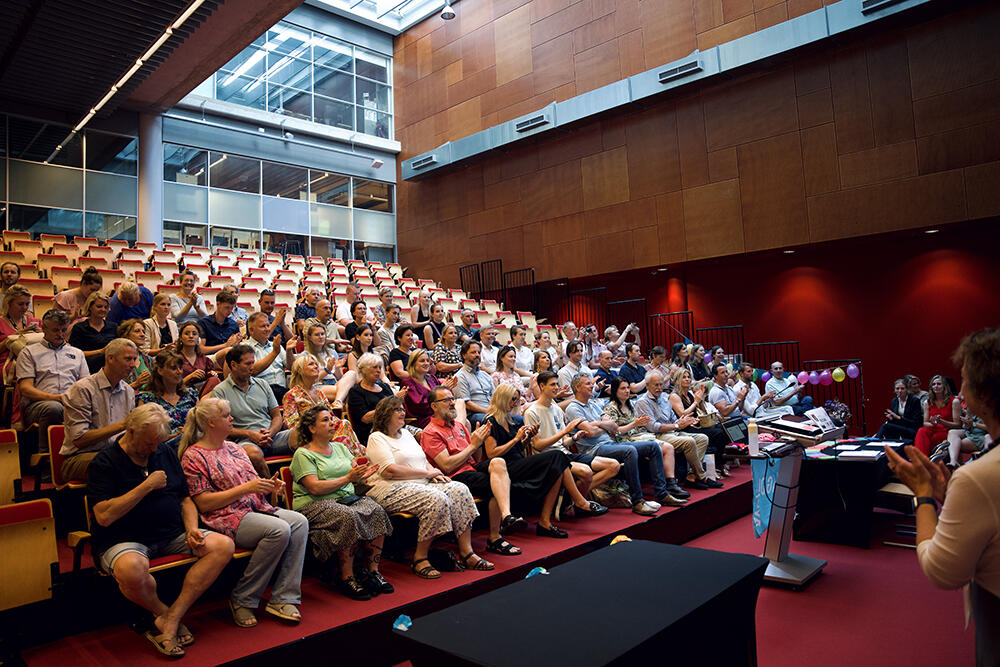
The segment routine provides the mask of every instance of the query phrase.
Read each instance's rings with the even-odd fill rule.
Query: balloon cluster
[[[856,379],[860,374],[860,369],[858,365],[852,363],[847,366],[846,370],[840,367],[818,371],[807,372],[803,370],[795,376],[800,384],[824,385],[828,386],[836,382],[841,383],[847,378]],[[759,380],[765,383],[771,379],[772,375],[768,370],[754,369],[753,381]],[[731,372],[736,367],[730,362],[727,366]]]

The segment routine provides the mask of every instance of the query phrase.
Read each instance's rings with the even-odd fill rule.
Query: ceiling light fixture
[[[937,229],[931,229],[929,230],[925,230],[925,234],[932,234],[937,233],[941,230]]]
[[[661,267],[657,269],[657,272],[664,272],[668,270],[668,267]]]
[[[795,252],[795,250],[784,250],[783,253],[787,255],[794,254]]]
[[[456,18],[456,13],[454,9],[451,5],[450,0],[446,0],[444,7],[440,15],[442,19],[447,21]]]

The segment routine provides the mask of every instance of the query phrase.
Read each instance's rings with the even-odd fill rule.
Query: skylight
[[[307,4],[315,6],[386,32],[394,36],[403,32],[428,17],[439,12],[446,4],[445,0],[307,0]]]

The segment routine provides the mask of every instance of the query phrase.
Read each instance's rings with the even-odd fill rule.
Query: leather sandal
[[[147,631],[144,635],[156,648],[159,653],[172,658],[181,658],[186,654],[175,636],[167,636],[166,634],[154,635],[152,631]]]
[[[510,556],[519,555],[522,553],[521,549],[501,537],[496,540],[490,541],[488,539],[486,548],[487,552]]]
[[[526,530],[528,523],[521,517],[513,515],[508,515],[502,518],[500,526],[500,531],[501,535],[507,535],[519,531]]]
[[[466,555],[460,555],[460,558],[467,569],[479,571],[490,571],[494,569],[495,565],[479,556],[473,552]],[[473,558],[475,558],[474,564],[471,564]]]
[[[280,619],[291,622],[297,623],[301,621],[301,616],[296,606],[289,603],[273,603],[269,602],[265,607],[266,612]]]
[[[234,621],[240,628],[250,628],[257,626],[257,618],[251,609],[239,606],[230,600],[228,604]]]
[[[428,558],[423,558],[413,562],[411,565],[411,571],[419,577],[426,579],[437,579],[441,577],[441,573],[433,567]],[[419,568],[417,567],[420,562],[427,562],[426,566]]]

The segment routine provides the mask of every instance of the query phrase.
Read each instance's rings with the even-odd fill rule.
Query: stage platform
[[[751,507],[750,466],[736,467],[722,490],[692,492],[692,500],[682,508],[662,508],[654,517],[642,517],[620,508],[601,517],[561,522],[570,535],[565,541],[538,537],[531,531],[509,537],[525,552],[516,558],[485,554],[485,531],[476,531],[473,538],[478,554],[487,555],[498,567],[492,572],[443,573],[438,581],[419,580],[404,564],[384,560],[382,570],[397,592],[362,602],[347,599],[308,576],[303,581],[302,623],[288,626],[261,612],[257,628],[239,629],[232,622],[224,595],[244,564],[232,564],[217,583],[184,619],[196,638],[183,661],[186,666],[230,663],[250,665],[324,656],[330,661],[363,660],[366,665],[391,665],[407,660],[406,650],[393,637],[390,624],[400,614],[419,617],[523,578],[534,566],[553,567],[607,545],[616,535],[675,544],[684,543],[747,514]],[[61,639],[23,649],[20,657],[29,665],[71,664],[75,667],[154,664],[169,662],[126,623],[135,610],[123,601],[111,579],[90,574],[78,575],[57,590],[56,600],[17,610],[21,645],[37,644],[40,636],[51,637],[60,633],[62,617],[81,629]],[[175,572],[158,574],[161,587],[176,585]]]

